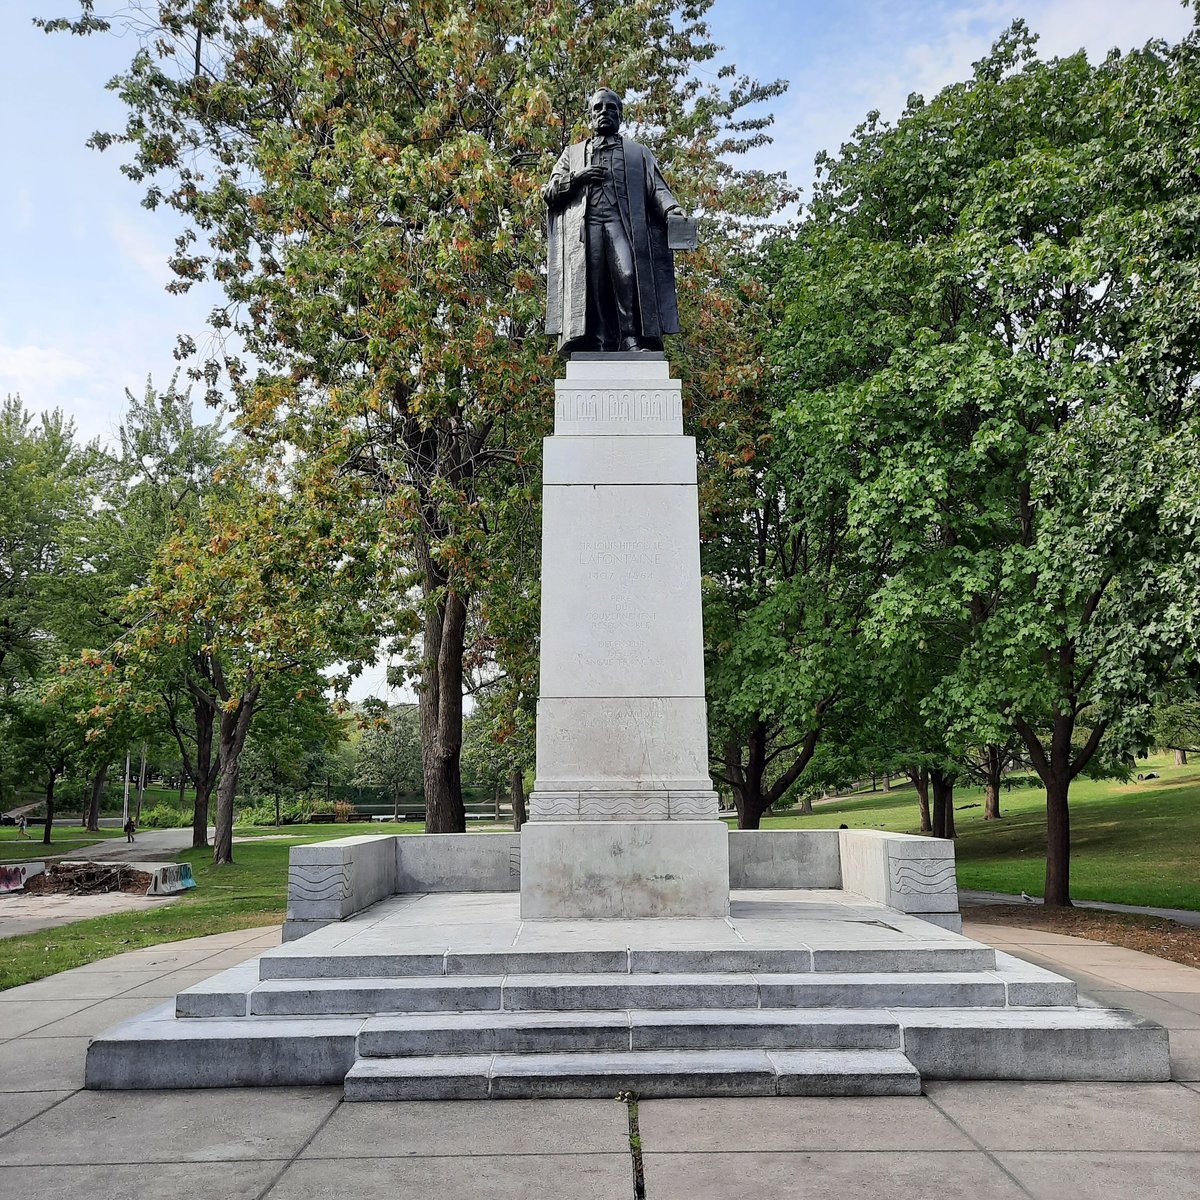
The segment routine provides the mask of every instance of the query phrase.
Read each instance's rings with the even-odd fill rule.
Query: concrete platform
[[[837,890],[735,891],[727,918],[523,921],[514,892],[393,896],[349,918],[179,990],[173,1005],[134,1018],[92,1039],[86,1077],[89,1088],[261,1086],[344,1080],[347,1100],[602,1096],[630,1090],[646,1096],[916,1094],[923,1079],[985,1078],[1154,1080],[1168,1077],[1168,1035],[1151,1020],[1079,1002],[1074,981],[924,920]]]
[[[495,1200],[522,1200],[534,1194],[601,1200],[633,1195],[626,1107],[612,1100],[464,1101],[449,1106],[407,1102],[343,1104],[340,1086],[138,1092],[81,1092],[88,1039],[118,1017],[161,1006],[187,981],[259,955],[280,933],[276,930],[249,930],[137,950],[0,994],[0,1185],[6,1194],[60,1200],[85,1194],[105,1200],[157,1200],[165,1189],[185,1190],[198,1200],[291,1200],[351,1192],[367,1200],[414,1194],[433,1200],[485,1195]],[[1171,1030],[1171,1083],[926,1082],[922,1096],[647,1099],[640,1104],[641,1138],[650,1200],[708,1197],[855,1197],[884,1192],[894,1200],[925,1200],[934,1193],[977,1200],[1092,1200],[1109,1196],[1156,1200],[1197,1200],[1200,1189],[1200,971],[1102,943],[1011,927],[967,925],[970,936],[1074,979],[1085,1000],[1153,1017]]]

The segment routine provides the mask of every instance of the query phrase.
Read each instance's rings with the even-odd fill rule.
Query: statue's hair
[[[623,116],[623,100],[621,96],[611,88],[606,87],[602,87],[594,91],[589,98],[589,108],[591,103],[598,95],[609,95],[615,98],[617,102],[619,110]]]

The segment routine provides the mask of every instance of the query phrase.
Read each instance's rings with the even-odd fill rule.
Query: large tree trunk
[[[240,758],[260,689],[256,684],[246,691],[235,708],[221,713],[219,723],[218,761],[219,781],[217,788],[217,799],[213,859],[216,866],[233,862],[232,842],[235,801],[240,770]]]
[[[1188,763],[1187,751],[1182,749],[1174,749],[1174,766],[1186,766]]]
[[[984,820],[993,820],[1000,818],[1000,793],[1002,772],[1007,758],[1001,747],[989,744],[985,749],[983,768],[985,781]]]
[[[1070,892],[1070,826],[1068,796],[1070,776],[1064,771],[1052,773],[1050,779],[1046,780],[1047,826],[1047,844],[1044,899],[1045,906],[1072,907]]]
[[[512,768],[510,780],[511,785],[510,792],[513,811],[513,829],[519,831],[527,819],[526,799],[524,787],[524,772],[521,767],[516,766]]]
[[[908,777],[913,784],[918,796],[920,819],[920,833],[931,833],[933,829],[931,818],[929,798],[929,771],[925,768],[910,768],[905,769]]]
[[[57,771],[52,769],[49,775],[45,792],[46,804],[46,816],[42,841],[44,845],[50,845],[52,829],[55,812],[55,800],[54,796],[57,777]]]
[[[213,713],[198,703],[194,705],[197,722],[196,756],[192,775],[195,788],[195,796],[193,806],[193,848],[206,848],[210,803],[218,772],[214,770],[213,753],[214,730]]]
[[[99,832],[99,823],[101,800],[106,781],[109,768],[108,764],[104,764],[96,772],[91,781],[89,803],[86,820],[87,829],[92,832]]]
[[[424,653],[419,700],[427,833],[464,832],[466,826],[460,774],[460,756],[462,737],[462,663],[468,606],[454,591],[443,589],[437,602],[430,603],[424,621]],[[426,591],[436,584],[431,572],[426,570]]]
[[[935,768],[929,772],[929,778],[933,793],[932,832],[934,836],[952,839],[956,836],[953,805],[953,797],[954,777],[940,770]]]

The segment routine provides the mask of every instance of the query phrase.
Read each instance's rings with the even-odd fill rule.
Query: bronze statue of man
[[[624,104],[615,92],[603,88],[590,97],[589,108],[593,136],[563,151],[542,194],[549,212],[547,333],[559,336],[559,351],[565,355],[578,350],[615,351],[661,350],[663,335],[679,332],[672,249],[668,245],[668,221],[684,217],[651,152],[636,141],[619,136]]]

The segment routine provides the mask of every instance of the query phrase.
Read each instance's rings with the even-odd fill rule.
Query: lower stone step
[[[608,1098],[628,1090],[646,1098],[797,1095],[828,1096],[919,1095],[922,1081],[914,1066],[897,1050],[668,1050],[644,1051],[375,1058],[359,1058],[344,1079],[346,1101],[481,1099]]]
[[[359,1057],[471,1055],[514,1053],[696,1049],[899,1049],[899,1023],[893,1015],[873,1010],[728,1009],[724,1010],[646,1010],[603,1012],[536,1012],[408,1013],[367,1018],[357,1039]]]

